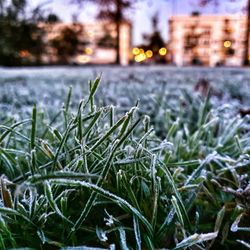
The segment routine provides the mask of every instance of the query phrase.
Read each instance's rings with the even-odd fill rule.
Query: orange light
[[[162,56],[166,55],[167,53],[167,49],[166,48],[162,48],[159,50],[159,54]]]
[[[88,47],[85,49],[85,53],[88,55],[92,55],[93,53],[93,49]]]
[[[145,53],[148,58],[151,58],[153,56],[153,52],[151,50],[147,50],[146,53]]]
[[[19,56],[23,58],[25,58],[29,56],[29,52],[27,50],[23,50],[19,52]]]
[[[226,48],[230,48],[232,44],[231,41],[224,41],[224,47]]]
[[[139,50],[142,55],[144,53],[144,49],[140,48],[142,49]]]

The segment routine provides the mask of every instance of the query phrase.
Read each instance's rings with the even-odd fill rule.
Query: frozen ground
[[[250,70],[237,68],[181,68],[161,66],[152,66],[148,67],[59,67],[27,68],[0,68],[0,107],[1,109],[0,118],[10,115],[22,114],[24,116],[29,113],[35,101],[41,109],[46,109],[53,113],[53,110],[62,106],[68,91],[69,86],[73,85],[73,94],[72,105],[76,104],[87,95],[88,81],[94,78],[102,73],[102,84],[97,97],[98,101],[105,105],[113,104],[123,109],[133,106],[137,100],[140,100],[142,112],[151,114],[158,107],[174,109],[176,102],[183,98],[183,92],[193,93],[194,86],[199,79],[203,78],[208,80],[212,87],[220,95],[212,98],[212,103],[217,106],[230,106],[230,109],[235,113],[242,108],[250,108]]]

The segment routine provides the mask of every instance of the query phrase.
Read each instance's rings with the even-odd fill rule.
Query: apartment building
[[[103,21],[99,21],[91,23],[40,23],[39,26],[44,31],[43,39],[45,44],[43,53],[41,58],[43,63],[52,64],[63,63],[61,62],[76,64],[83,64],[87,63],[94,64],[105,64],[114,63],[116,58],[116,28],[115,24],[110,23]],[[129,65],[131,46],[131,24],[128,22],[123,22],[120,27],[120,60],[122,65]]]
[[[219,65],[234,66],[241,66],[244,59],[244,49],[246,30],[246,17],[241,15],[201,15],[195,14],[190,16],[184,15],[172,16],[169,21],[169,48],[171,60],[174,63],[179,66],[192,65],[200,65],[215,66]]]

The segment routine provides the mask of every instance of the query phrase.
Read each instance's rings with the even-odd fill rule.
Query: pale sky
[[[222,13],[237,13],[241,12],[245,4],[246,0],[235,0],[232,2],[230,2],[234,0],[217,0],[220,6],[210,5],[205,8],[202,8],[197,4],[198,0],[144,0],[134,5],[134,10],[131,10],[128,14],[129,19],[133,22],[133,45],[139,45],[142,41],[142,34],[146,33],[150,33],[151,27],[151,17],[157,12],[159,16],[159,27],[161,31],[163,37],[165,41],[167,41],[168,25],[168,19],[171,15],[176,14],[189,14],[193,11],[198,11],[204,13],[213,13],[217,14]],[[86,21],[90,21],[94,20],[97,12],[97,7],[92,4],[86,4],[81,8],[74,4],[70,4],[71,0],[30,0],[31,5],[35,6],[37,4],[43,3],[47,3],[45,7],[58,15],[63,21],[68,22],[72,21],[72,15],[77,14],[78,16],[78,20],[83,22]]]

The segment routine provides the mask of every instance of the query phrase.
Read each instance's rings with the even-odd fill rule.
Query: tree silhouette
[[[42,4],[36,7],[30,11],[28,7],[28,2],[25,0],[0,0],[0,65],[12,66],[13,65],[36,64],[40,64],[40,60],[43,49],[43,43],[42,39],[44,34],[44,31],[36,24],[40,21],[45,21],[46,17],[42,10]]]
[[[158,51],[161,48],[165,46],[165,43],[162,37],[158,27],[159,21],[158,17],[158,13],[157,13],[155,14],[154,14],[151,20],[152,24],[152,33],[148,35],[149,34],[144,34],[143,36],[146,41],[147,41],[148,45],[148,47],[153,48]]]
[[[49,23],[55,23],[60,22],[60,20],[58,16],[52,13],[50,13],[47,17],[47,18],[46,22]]]
[[[156,53],[153,54],[153,59],[157,62],[165,62],[165,57],[159,57],[158,52],[162,47],[165,47],[165,43],[161,35],[161,33],[159,30],[158,23],[159,25],[158,13],[156,13],[152,16],[151,20],[152,26],[152,33],[150,34],[143,34],[143,37],[146,43],[145,45],[139,46],[147,50],[151,50]]]
[[[58,36],[57,36],[53,39],[50,41],[51,45],[56,49],[56,53],[58,60],[59,63],[64,64],[68,64],[71,57],[77,54],[78,50],[78,46],[80,45],[80,41],[79,40],[78,35],[83,32],[82,29],[74,29],[74,27],[66,26],[64,27],[63,27]]]
[[[103,30],[104,28],[104,35],[97,41],[97,45],[102,48],[116,48],[116,39],[112,36],[109,27],[108,29],[108,25],[104,25]]]

